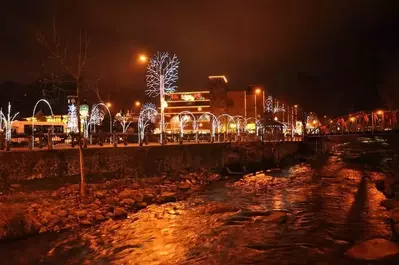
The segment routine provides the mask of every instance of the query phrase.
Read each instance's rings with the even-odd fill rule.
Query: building
[[[166,131],[175,133],[180,130],[180,122],[184,123],[184,129],[186,133],[194,130],[194,119],[199,121],[198,127],[200,131],[209,131],[210,127],[209,123],[210,119],[206,113],[211,112],[211,106],[210,91],[204,90],[199,91],[183,92],[177,92],[169,93],[165,95],[165,100],[167,104],[164,111],[165,115],[165,119],[168,124]],[[184,119],[181,121],[179,120]]]

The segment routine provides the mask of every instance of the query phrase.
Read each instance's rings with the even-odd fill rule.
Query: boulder
[[[17,189],[21,187],[21,185],[19,184],[10,184],[10,188],[15,189]]]
[[[92,224],[89,220],[85,219],[81,220],[78,222],[82,225],[87,226],[93,225]]]
[[[134,196],[136,192],[134,190],[130,189],[124,189],[123,191],[118,194],[118,197],[122,199],[129,198],[133,197]]]
[[[105,220],[106,218],[101,214],[96,214],[95,216],[95,220],[100,222]]]
[[[123,218],[127,217],[127,213],[124,208],[119,207],[115,207],[114,209],[114,213],[113,213],[116,218]]]
[[[159,203],[168,202],[172,202],[176,200],[176,193],[174,192],[164,192],[159,196],[158,196],[157,200]]]
[[[134,206],[135,202],[133,199],[124,199],[120,201],[120,205],[124,206],[122,205]]]
[[[144,201],[148,202],[152,202],[152,200],[153,200],[155,196],[151,193],[146,193],[144,196]]]
[[[147,203],[145,202],[138,202],[137,205],[137,207],[141,209],[142,208],[143,208],[147,207]]]
[[[391,241],[381,238],[376,238],[361,242],[355,245],[346,251],[346,256],[347,255],[355,259],[366,260],[376,260],[399,254],[399,248],[397,244]]]
[[[109,197],[105,199],[105,203],[111,205],[115,205],[117,204],[119,200],[118,200],[114,197]]]
[[[87,213],[85,210],[79,210],[75,212],[75,215],[80,218],[86,217]]]
[[[285,222],[287,219],[288,218],[287,213],[279,211],[273,211],[267,218],[270,222],[281,223]]]
[[[142,195],[140,192],[136,192],[133,196],[133,199],[138,202],[142,202],[144,199],[143,193]]]
[[[35,209],[39,208],[41,206],[37,203],[32,203],[30,206]]]
[[[58,216],[62,217],[66,217],[68,214],[69,213],[65,210],[60,210],[59,212],[58,210],[58,214],[57,212]]]
[[[190,189],[191,186],[190,183],[186,182],[182,183],[181,182],[178,186],[178,188],[182,190],[186,190]]]
[[[106,191],[96,191],[94,194],[94,196],[97,198],[101,198],[99,199],[106,197]]]

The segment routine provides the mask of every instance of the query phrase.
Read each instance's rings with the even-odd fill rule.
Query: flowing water
[[[392,239],[391,227],[387,211],[379,205],[384,196],[375,187],[373,181],[384,176],[378,169],[380,161],[384,159],[386,152],[373,144],[363,144],[357,145],[344,145],[323,163],[302,163],[281,170],[233,179],[228,179],[208,187],[206,191],[192,196],[184,201],[159,205],[153,205],[132,215],[128,219],[117,221],[110,220],[98,226],[71,233],[41,235],[7,244],[0,245],[0,251],[4,264],[201,264],[206,265],[219,264],[378,264],[372,262],[357,262],[345,256],[345,251],[356,242],[376,237]],[[281,210],[289,215],[285,222],[271,222],[266,215],[270,210]],[[399,259],[384,262],[379,264],[399,264]]]

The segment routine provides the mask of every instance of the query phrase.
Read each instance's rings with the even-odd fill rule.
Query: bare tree
[[[68,46],[68,42],[61,43],[60,39],[58,35],[55,20],[53,23],[53,38],[51,42],[45,37],[43,33],[37,35],[37,40],[50,54],[49,58],[52,59],[57,60],[64,72],[72,77],[76,86],[76,93],[77,99],[76,106],[79,111],[80,108],[80,98],[83,85],[84,75],[84,71],[86,64],[88,52],[88,39],[86,33],[80,30],[79,37],[78,50],[76,54],[69,54]],[[82,198],[85,197],[85,173],[84,160],[83,147],[81,141],[82,137],[81,130],[81,121],[78,117],[78,134],[79,150],[80,172],[80,194]]]

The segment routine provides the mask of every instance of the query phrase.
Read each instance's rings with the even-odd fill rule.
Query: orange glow
[[[107,102],[106,105],[109,109],[110,108],[112,107],[112,103],[111,102]]]
[[[330,119],[330,123],[333,123],[332,119],[331,121]]]
[[[142,63],[146,63],[148,61],[148,57],[144,54],[140,54],[142,55],[139,55],[138,60]]]
[[[198,111],[202,111],[202,107],[198,107]]]
[[[355,121],[355,117],[350,117],[350,121],[353,122]]]
[[[261,89],[259,88],[258,87],[255,91],[256,94],[260,94],[261,93]]]
[[[277,121],[278,121],[278,117],[275,117],[274,120]]]
[[[378,115],[382,115],[384,112],[382,110],[378,110],[377,113]]]
[[[137,107],[141,106],[141,102],[139,101],[135,101],[135,106]]]
[[[294,105],[295,108],[298,108],[298,105]]]
[[[315,120],[313,120],[313,124],[317,124],[317,121]]]

